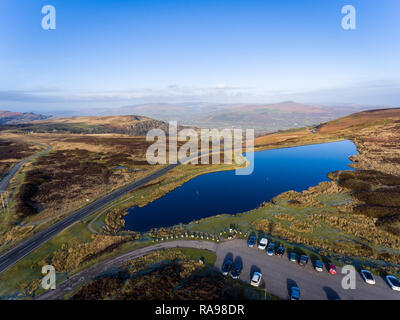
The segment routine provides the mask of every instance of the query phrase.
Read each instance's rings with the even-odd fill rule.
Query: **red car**
[[[328,264],[328,270],[330,274],[336,275],[337,273],[336,266],[333,264]]]

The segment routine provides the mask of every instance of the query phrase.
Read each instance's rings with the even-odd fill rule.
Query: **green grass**
[[[202,258],[206,264],[213,266],[215,263],[217,258],[215,253],[207,250],[203,250],[187,248],[180,248],[179,250],[186,256],[190,259],[198,261]]]
[[[63,243],[67,243],[73,239],[77,241],[84,242],[90,240],[91,234],[82,224],[78,223],[65,230],[17,263],[12,267],[0,275],[0,297],[5,296],[14,296],[18,295],[22,284],[37,279],[42,279],[41,268],[48,257],[52,255],[52,253],[59,249]],[[60,274],[57,278],[58,281],[62,281],[65,276]]]

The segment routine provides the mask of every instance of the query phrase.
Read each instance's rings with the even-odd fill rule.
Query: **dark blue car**
[[[257,237],[254,235],[253,235],[249,237],[248,242],[248,246],[250,247],[254,247],[254,246],[257,242]]]
[[[224,276],[228,275],[231,271],[233,263],[233,261],[229,259],[226,259],[223,264],[221,269],[222,273]]]
[[[237,260],[239,261],[235,261],[235,262],[232,269],[231,276],[234,279],[238,279],[242,271],[243,267],[241,260]]]

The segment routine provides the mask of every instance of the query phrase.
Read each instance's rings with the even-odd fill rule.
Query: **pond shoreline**
[[[302,191],[322,181],[327,181],[327,174],[333,171],[351,169],[349,157],[357,153],[356,146],[348,140],[311,144],[303,146],[295,146],[259,151],[254,152],[255,172],[248,176],[235,176],[234,171],[219,171],[198,176],[190,180],[179,187],[145,206],[128,209],[128,214],[124,218],[127,230],[131,230],[143,232],[152,228],[167,227],[225,213],[235,214],[253,209],[263,202],[267,201],[283,192],[290,190]]]

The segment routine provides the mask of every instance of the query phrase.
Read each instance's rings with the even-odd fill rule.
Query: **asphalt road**
[[[144,178],[115,191],[102,198],[97,200],[56,223],[44,230],[37,233],[29,239],[24,241],[0,256],[0,274],[12,266],[27,255],[40,246],[52,238],[60,232],[74,223],[92,214],[108,205],[122,196],[142,186],[151,181],[160,177],[178,165],[179,164],[171,164]]]
[[[39,144],[36,144],[41,146],[46,148],[46,149],[23,160],[18,163],[1,179],[0,184],[0,192],[6,191],[8,189],[10,181],[22,166],[27,162],[32,159],[40,156],[51,149],[50,147]]]
[[[329,299],[340,300],[400,300],[400,292],[393,291],[382,278],[375,277],[376,285],[372,286],[365,283],[359,274],[356,275],[356,290],[344,290],[341,285],[342,277],[340,268],[337,269],[338,275],[330,275],[326,270],[321,273],[314,271],[310,262],[304,267],[289,261],[287,257],[267,256],[265,252],[255,248],[248,248],[245,240],[232,240],[217,244],[212,242],[189,240],[178,240],[158,244],[135,250],[101,262],[79,273],[57,285],[57,289],[49,291],[37,297],[38,300],[53,300],[62,298],[66,293],[98,276],[102,273],[125,262],[142,256],[158,250],[179,247],[205,249],[216,252],[217,256],[215,267],[220,269],[227,256],[235,259],[242,258],[243,266],[243,271],[240,277],[242,281],[250,282],[251,274],[255,271],[261,271],[267,292],[284,299],[288,299],[290,286],[299,286],[301,292],[301,299],[308,300],[324,300]]]

